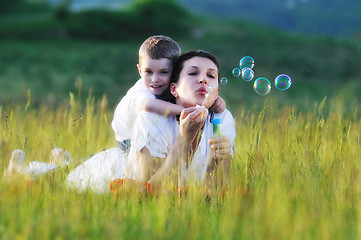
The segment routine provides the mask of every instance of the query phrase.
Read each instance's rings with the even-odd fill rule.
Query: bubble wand
[[[208,85],[206,89],[207,93],[205,94],[205,98],[202,104],[203,107],[206,101],[209,96],[209,93],[212,93],[214,91],[215,87],[212,85]]]

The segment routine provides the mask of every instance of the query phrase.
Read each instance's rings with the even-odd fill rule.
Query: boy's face
[[[137,65],[139,73],[142,79],[144,86],[153,94],[157,96],[161,95],[168,87],[170,80],[172,69],[172,61],[166,58],[157,59],[153,59],[149,57],[143,57],[140,63]]]

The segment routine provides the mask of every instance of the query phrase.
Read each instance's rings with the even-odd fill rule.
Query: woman
[[[213,127],[207,110],[215,101],[218,95],[219,68],[217,59],[210,53],[202,51],[191,51],[181,55],[173,68],[170,90],[176,104],[185,107],[180,116],[161,116],[153,113],[145,112],[141,113],[135,124],[135,129],[132,136],[131,148],[128,154],[117,148],[110,149],[97,154],[72,171],[67,178],[68,183],[80,190],[90,188],[99,193],[107,191],[109,183],[114,180],[128,178],[147,182],[155,189],[161,188],[164,179],[169,179],[170,176],[175,175],[181,180],[181,184],[204,181],[208,175],[212,173],[216,165],[227,173],[230,162],[235,135],[234,119],[228,110],[214,114],[214,117],[222,119],[224,127],[222,137],[213,138]],[[208,94],[206,88],[211,84],[216,90]]]

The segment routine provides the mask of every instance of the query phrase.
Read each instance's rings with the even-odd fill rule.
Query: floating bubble
[[[244,81],[248,81],[247,82],[252,80],[254,76],[254,71],[251,69],[247,67],[246,67],[242,69],[242,77]]]
[[[271,89],[271,84],[268,79],[267,79],[263,77],[256,79],[256,81],[254,83],[254,90],[255,90],[257,94],[261,95],[265,95],[269,93]]]
[[[253,58],[249,56],[246,56],[244,57],[240,60],[239,65],[241,69],[246,68],[246,67],[252,69],[254,66],[254,60]]]
[[[236,77],[239,77],[241,74],[241,70],[239,68],[235,68],[232,70],[232,74]]]
[[[222,77],[220,81],[221,84],[224,85],[228,83],[228,79],[226,77]]]
[[[208,85],[206,89],[207,93],[212,93],[215,89],[216,88],[212,85]]]
[[[286,90],[290,87],[292,83],[291,84],[291,79],[288,75],[284,74],[282,74],[280,75],[275,78],[275,83],[274,83],[276,88],[279,90]]]

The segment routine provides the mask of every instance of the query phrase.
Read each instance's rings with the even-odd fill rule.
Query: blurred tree
[[[63,22],[67,20],[69,16],[70,9],[72,2],[72,0],[62,0],[57,6],[55,12],[55,19],[60,22]]]
[[[115,11],[110,11],[102,9],[87,10],[79,12],[70,12],[69,18],[66,22],[66,27],[72,37],[99,39],[118,40],[133,39],[135,38],[142,39],[150,35],[158,34],[173,35],[181,34],[183,36],[187,36],[190,32],[193,21],[192,16],[188,11],[175,0],[137,0],[128,8]]]
[[[181,5],[175,0],[136,0],[132,6],[137,17],[137,24],[146,32],[142,37],[152,34],[156,33],[171,34],[180,34],[185,35],[189,34],[192,22],[192,16],[185,7]]]
[[[24,4],[24,0],[0,0],[0,13],[6,13],[11,12],[17,9],[19,6]]]
[[[48,12],[51,10],[51,6],[50,6],[48,1],[46,0],[0,0],[0,13],[3,15],[24,14],[41,13]]]

